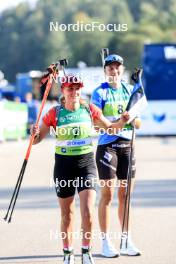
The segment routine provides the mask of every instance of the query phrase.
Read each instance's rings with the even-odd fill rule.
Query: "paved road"
[[[105,259],[100,256],[101,244],[97,216],[97,203],[94,211],[95,217],[94,229],[93,252],[95,257],[96,263],[143,264],[172,264],[176,263],[175,239],[176,235],[176,174],[175,170],[176,162],[176,138],[137,138],[136,143],[137,169],[137,180],[133,197],[132,199],[133,207],[132,215],[133,237],[137,245],[144,253],[141,257],[121,257],[117,259]],[[31,155],[26,171],[22,187],[17,204],[12,223],[7,225],[2,219],[0,223],[0,263],[62,263],[62,247],[59,230],[59,225],[60,213],[57,206],[57,201],[52,183],[52,174],[54,159],[54,140],[47,139],[38,146],[34,146]],[[1,170],[0,185],[0,220],[4,216],[7,207],[23,161],[25,151],[27,147],[27,141],[21,141],[19,142],[8,142],[0,145],[0,166]],[[115,195],[112,207],[111,216],[111,232],[113,242],[118,248],[119,242],[119,225],[117,219],[117,201]],[[75,237],[75,243],[76,263],[81,263],[80,254],[80,238],[79,229],[80,225],[79,208],[79,202],[76,198]]]

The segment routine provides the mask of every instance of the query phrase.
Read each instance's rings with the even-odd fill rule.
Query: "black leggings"
[[[128,175],[128,169],[130,160],[131,146],[130,147],[131,141],[120,138],[117,139],[117,140],[108,144],[103,145],[99,145],[97,148],[96,157],[96,161],[100,179],[112,179],[117,177],[120,181],[121,180],[127,179]],[[134,178],[136,170],[135,165],[134,149],[133,148],[132,165],[132,172],[131,177]]]
[[[95,189],[94,183],[94,179],[97,177],[96,170],[96,166],[93,152],[89,153],[75,156],[71,156],[61,155],[55,154],[54,178],[56,193],[58,197],[62,198],[66,198],[74,195],[77,189],[78,193],[79,192],[85,189]]]

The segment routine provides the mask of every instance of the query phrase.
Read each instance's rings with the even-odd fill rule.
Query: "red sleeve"
[[[93,104],[88,105],[90,106],[90,109],[93,119],[99,119],[102,114],[102,111],[97,107]]]
[[[55,128],[57,124],[56,111],[55,107],[51,108],[44,116],[43,119],[42,119],[46,126],[48,127],[53,126]]]

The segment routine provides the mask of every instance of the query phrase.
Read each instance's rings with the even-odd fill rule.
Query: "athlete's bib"
[[[93,147],[92,143],[91,134],[92,124],[90,114],[88,110],[85,106],[81,105],[79,109],[73,112],[68,110],[63,107],[60,107],[57,118],[58,118],[56,130],[56,146],[55,151],[57,154],[64,155],[70,155],[68,156],[86,154],[93,151]]]

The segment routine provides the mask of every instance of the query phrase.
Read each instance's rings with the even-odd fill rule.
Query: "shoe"
[[[82,264],[95,264],[94,260],[93,259],[91,252],[90,253],[91,248],[86,249],[82,248]]]
[[[110,240],[111,239],[103,239],[102,246],[102,256],[109,258],[112,258],[119,257],[120,254],[119,253],[112,244]]]
[[[64,255],[64,261],[63,259],[64,262],[62,263],[67,264],[74,264],[75,263],[74,258],[73,250],[69,251],[71,250],[67,250],[63,249]]]
[[[120,251],[120,255],[135,256],[140,256],[141,254],[141,252],[139,250],[133,243],[130,236],[129,235],[127,240],[127,234],[122,234]]]

